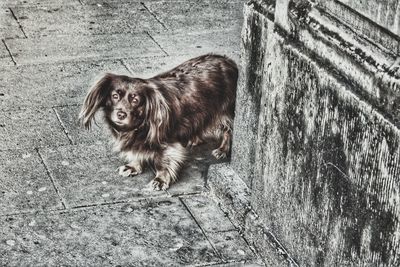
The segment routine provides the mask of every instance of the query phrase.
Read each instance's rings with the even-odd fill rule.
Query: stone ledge
[[[397,39],[392,51],[387,49],[385,45],[377,42],[373,43],[370,38],[354,30],[347,24],[336,18],[333,13],[329,14],[323,10],[308,6],[294,7],[288,6],[288,12],[290,16],[290,29],[288,31],[275,25],[275,31],[289,44],[298,47],[330,69],[341,80],[348,84],[352,91],[367,101],[397,125],[399,125],[400,97],[400,75],[397,64],[398,44]],[[385,32],[381,31],[380,38],[385,39]],[[375,29],[377,35],[379,31]]]
[[[217,198],[221,209],[228,214],[234,224],[241,232],[254,249],[261,248],[263,250],[257,251],[263,259],[266,266],[299,266],[271,231],[267,228],[253,209],[251,205],[249,188],[231,167],[229,163],[216,164],[211,165],[208,172],[208,178],[211,195]]]

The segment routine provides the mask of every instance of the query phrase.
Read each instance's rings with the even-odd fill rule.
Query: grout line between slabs
[[[153,37],[148,31],[145,31],[145,32],[149,37],[162,51],[166,56],[170,56],[169,55],[164,49]]]
[[[61,195],[59,190],[56,185],[55,181],[43,157],[38,148],[35,148],[36,151],[38,155],[41,160],[41,161],[44,166],[49,177],[56,192],[60,200],[64,210],[68,209],[65,203],[65,201]]]
[[[234,227],[238,232],[240,236],[244,241],[247,245],[251,252],[258,258],[262,259],[263,263],[264,261],[260,255],[256,247],[251,244],[246,237],[243,231],[240,230],[236,225],[236,224],[229,215],[225,213],[225,211],[220,207],[222,206],[218,205],[218,208],[223,212]],[[246,213],[245,217],[247,217],[247,214],[252,211],[251,210]]]
[[[105,206],[109,206],[123,204],[128,204],[132,202],[128,199],[126,200],[122,200],[110,202],[96,203],[92,203],[79,205],[71,207],[70,210],[77,210],[89,208]],[[137,201],[143,200],[140,198]]]
[[[207,235],[205,231],[196,218],[190,209],[183,200],[179,196],[179,199],[182,204],[186,209],[197,225],[203,234],[203,235],[211,246],[218,257],[219,257],[222,262],[226,262],[225,261],[222,256],[219,252],[215,246],[210,240]]]
[[[12,61],[14,65],[18,65],[17,64],[11,52],[4,39],[2,39],[2,43],[3,43],[8,53],[11,58]]]
[[[219,267],[223,266],[230,267],[234,267],[243,266],[242,264],[248,263],[245,261],[229,261],[231,262],[226,262],[222,263],[224,265],[221,265],[221,263],[216,262],[205,263],[193,265],[185,265],[185,267],[193,266],[198,267]],[[232,265],[233,264],[235,265]]]
[[[63,212],[67,211],[66,209],[62,209],[58,208],[54,209],[50,208],[50,209],[31,210],[27,210],[23,211],[7,213],[0,214],[0,218],[12,216],[16,216],[31,215],[43,214],[47,213],[58,212]]]
[[[56,109],[53,106],[52,109],[54,112],[63,130],[63,131],[68,139],[71,145],[74,145],[74,143],[69,134],[68,131],[65,126],[61,119],[61,118],[58,113]]]
[[[140,3],[154,18],[161,24],[164,29],[169,30],[168,28],[165,24],[165,23],[160,20],[156,15],[156,14],[149,9],[144,2],[140,2]]]
[[[129,65],[126,63],[124,59],[121,59],[119,60],[121,63],[130,74],[133,74],[133,72]]]
[[[72,103],[70,104],[66,104],[48,105],[50,106],[43,105],[29,106],[11,107],[1,108],[0,106],[0,112],[20,111],[22,111],[32,109],[36,109],[34,110],[41,109],[48,109],[57,108],[74,107],[78,107],[81,105],[77,103]]]
[[[13,17],[16,21],[18,23],[19,27],[25,38],[28,38],[19,20],[12,9],[13,8],[9,8],[10,11]]]
[[[94,208],[98,207],[109,206],[124,204],[129,204],[142,201],[147,201],[152,200],[157,201],[162,200],[166,198],[166,196],[143,196],[141,197],[133,198],[131,199],[111,201],[112,202],[98,202],[90,203],[79,205],[71,206],[67,208],[55,208],[35,210],[22,211],[18,212],[0,214],[0,218],[10,216],[17,216],[29,214],[39,214],[58,213],[71,212],[88,209]]]

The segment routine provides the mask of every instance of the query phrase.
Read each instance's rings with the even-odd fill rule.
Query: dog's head
[[[81,111],[79,117],[83,127],[90,128],[95,114],[99,109],[104,109],[106,122],[115,130],[119,132],[124,132],[136,130],[140,128],[145,128],[148,132],[148,141],[160,143],[161,136],[167,131],[169,119],[169,109],[165,99],[162,94],[158,85],[153,82],[137,78],[133,78],[126,76],[107,73],[90,89],[86,97]]]

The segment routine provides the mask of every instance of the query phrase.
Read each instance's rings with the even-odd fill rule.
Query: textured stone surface
[[[80,35],[70,36],[60,36],[56,38],[51,36],[39,38],[6,40],[7,43],[15,59],[18,64],[35,64],[47,62],[52,62],[81,59],[127,58],[138,58],[146,56],[161,56],[165,54],[154,42],[147,34],[112,34],[110,35],[96,35],[84,36]],[[73,46],[69,45],[73,42]]]
[[[17,149],[50,146],[69,144],[69,141],[53,109],[20,109],[16,110],[0,111],[0,150],[11,149]]]
[[[334,16],[336,20],[350,28],[351,29],[342,28],[342,34],[349,30],[357,33],[363,37],[358,39],[359,42],[365,42],[364,38],[373,43],[379,44],[380,50],[382,47],[387,49],[387,53],[394,55],[399,54],[399,40],[396,34],[399,34],[398,30],[399,19],[398,14],[396,19],[392,16],[396,11],[398,4],[393,1],[387,1],[380,3],[374,0],[368,5],[364,5],[366,1],[360,1],[359,4],[355,1],[334,1],[320,0],[319,7],[324,12],[328,12]],[[390,22],[398,25],[387,25],[387,19],[392,21]],[[381,17],[376,17],[374,13],[380,13]],[[382,27],[386,28],[388,30],[382,30]],[[362,15],[367,15],[367,19]],[[371,45],[369,49],[374,48]],[[344,4],[341,2],[348,2]]]
[[[0,67],[7,66],[7,67],[14,66],[14,63],[13,63],[11,58],[5,46],[4,47],[4,43],[0,43]]]
[[[2,0],[0,6],[10,7],[31,6],[41,7],[44,6],[52,7],[56,6],[77,5],[81,5],[80,0],[71,0],[67,1],[61,0]]]
[[[209,165],[202,164],[192,160],[188,160],[188,165],[183,168],[181,172],[180,176],[177,182],[167,190],[170,195],[174,196],[178,195],[187,194],[200,193],[206,191],[205,184],[205,173]]]
[[[240,42],[235,36],[240,35],[239,25],[234,27],[231,27],[227,30],[223,31],[219,30],[213,31],[206,31],[171,34],[156,34],[152,35],[158,44],[170,55],[187,55],[192,57],[207,53],[214,53],[229,54],[236,53],[236,59],[239,57],[238,54]]]
[[[84,206],[99,203],[108,203],[131,199],[139,197],[166,195],[164,191],[152,191],[148,184],[154,176],[153,172],[147,168],[143,174],[132,177],[123,177],[118,174],[117,168],[124,163],[118,160],[117,156],[112,154],[110,148],[103,144],[88,145],[66,146],[41,150],[45,162],[54,180],[57,187],[60,188],[60,193],[65,202],[68,207]]]
[[[94,61],[84,62],[79,62],[65,63],[54,65],[46,64],[22,66],[17,68],[2,68],[0,74],[0,78],[3,82],[0,86],[0,91],[3,95],[0,98],[0,109],[4,110],[16,107],[50,107],[62,105],[72,105],[81,104],[90,87],[95,81],[101,73],[112,72],[122,74],[130,74],[120,61]]]
[[[242,17],[242,8],[243,3],[238,2],[216,1],[187,1],[177,2],[173,1],[161,2],[152,1],[144,4],[151,11],[164,26],[167,30],[175,32],[185,31],[205,30],[231,27],[232,24],[236,24]]]
[[[265,266],[257,263],[249,263],[233,262],[235,263],[218,264],[212,265],[210,266],[217,267],[254,267]]]
[[[169,70],[177,66],[192,57],[189,55],[184,55],[182,56],[174,56],[154,57],[134,59],[124,59],[123,61],[127,66],[131,72],[133,77],[148,78]]]
[[[287,66],[288,73],[274,74],[277,80],[286,81],[286,88],[290,88],[291,93],[287,94],[276,86],[269,85],[268,99],[261,111],[260,142],[265,150],[258,150],[258,159],[264,159],[261,164],[257,164],[257,177],[265,177],[254,181],[254,204],[268,224],[297,256],[300,262],[313,262],[315,266],[370,262],[381,262],[390,266],[397,264],[396,247],[397,239],[388,240],[400,227],[396,224],[398,184],[390,182],[399,172],[399,130],[384,119],[367,104],[362,102],[320,67],[309,63],[309,58],[277,45],[277,53],[274,61]],[[276,203],[264,211],[265,203]],[[293,197],[299,204],[293,207]],[[393,201],[382,201],[385,197]],[[279,108],[279,113],[272,113]],[[315,243],[311,241],[318,237]],[[279,185],[275,182],[279,178]]]
[[[27,6],[13,8],[14,13],[24,29],[28,37],[44,36],[69,35],[77,34],[84,35],[113,33],[126,33],[150,31],[158,31],[162,29],[162,25],[138,2],[137,3],[129,4],[114,3],[106,5],[94,5],[90,6],[80,5],[74,5],[50,7],[46,6],[38,7]]]
[[[17,213],[45,209],[57,209],[62,208],[61,202],[48,175],[39,155],[36,150],[19,150],[15,151],[0,151],[0,215]]]
[[[96,208],[88,208],[65,212],[48,213],[41,216],[25,215],[1,218],[0,256],[4,265],[11,266],[40,265],[44,263],[51,265],[108,266],[122,265],[149,266],[162,266],[193,265],[220,261],[212,248],[185,209],[175,198],[151,202],[146,201]]]
[[[102,113],[100,111],[95,117],[95,122],[90,130],[87,130],[79,124],[78,118],[81,107],[80,105],[73,106],[57,107],[56,106],[55,110],[61,122],[71,141],[75,144],[91,144],[95,143],[100,145],[110,143],[111,139],[111,135],[109,132],[107,127],[103,121]]]
[[[85,4],[93,5],[94,4],[105,5],[117,2],[120,2],[125,4],[128,3],[134,3],[141,2],[145,4],[146,6],[148,3],[155,2],[160,2],[160,0],[145,0],[147,1],[139,0],[80,0]],[[207,2],[207,3],[211,2],[211,3],[215,2],[220,3],[225,3],[230,2],[228,3],[239,2],[243,2],[243,0],[202,0],[202,2]],[[194,4],[198,4],[199,0],[167,0],[166,3],[173,2],[177,5],[181,4],[183,2],[189,2]]]
[[[3,7],[0,4],[0,39],[11,38],[23,38],[24,36],[22,31],[21,31],[17,22],[14,18],[12,13],[10,9]]]
[[[398,74],[388,66],[396,57],[387,51],[388,46],[372,45],[366,41],[359,30],[347,31],[340,20],[333,22],[332,18],[308,5],[306,1],[289,4],[283,0],[275,14],[268,1],[253,1],[248,3],[245,14],[245,23],[242,35],[243,52],[242,73],[237,102],[232,164],[216,166],[209,170],[209,181],[214,192],[230,207],[249,241],[263,250],[272,244],[282,256],[295,265],[320,266],[359,266],[363,265],[396,266],[400,264],[398,232],[400,228],[398,203],[400,188],[397,177],[400,172],[400,148]],[[224,186],[242,177],[251,190],[251,199],[236,197],[238,186]],[[259,214],[260,224],[253,225],[252,212],[242,213],[245,202]],[[375,25],[377,39],[382,34],[383,40],[387,32]],[[256,134],[249,137],[253,144],[245,139],[249,134],[249,129],[256,129]],[[269,255],[262,254],[266,262]]]
[[[216,248],[220,253],[222,258],[227,261],[231,260],[238,261],[242,261],[251,260],[254,256],[252,252],[242,237],[240,236],[238,231],[229,231],[227,232],[221,232],[215,233],[209,236],[210,241],[213,243]]]
[[[400,33],[400,13],[399,15],[400,7],[398,1],[394,0],[384,1],[384,2],[376,0],[369,1],[363,0],[357,1],[341,0],[342,3],[352,8],[366,17],[372,20],[382,26],[392,31],[393,33],[398,34]]]
[[[213,233],[219,231],[230,231],[235,229],[231,222],[228,218],[221,210],[214,201],[212,201],[209,197],[203,196],[196,196],[182,199],[198,222],[203,229],[208,233]],[[211,237],[215,234],[210,234]]]
[[[256,144],[258,125],[258,114],[260,109],[261,93],[259,86],[262,81],[262,76],[264,65],[263,63],[264,59],[263,53],[265,44],[263,40],[266,36],[268,20],[263,16],[256,12],[252,12],[252,9],[245,5],[244,12],[245,17],[243,27],[243,43],[241,53],[241,65],[238,84],[237,97],[235,114],[236,118],[235,123],[235,128],[240,129],[233,132],[234,136],[232,144],[232,164],[240,177],[245,181],[248,187],[252,187],[252,182],[254,169]],[[252,28],[254,24],[263,26]]]
[[[219,205],[235,225],[235,227],[239,228],[251,246],[257,249],[258,254],[260,255],[265,266],[297,266],[293,259],[287,257],[287,252],[284,256],[282,252],[286,252],[285,248],[280,244],[273,243],[275,238],[266,226],[252,210],[252,204],[250,195],[250,191],[246,184],[232,167],[232,163],[219,164],[211,165],[208,172],[209,185],[212,193],[218,199]]]
[[[16,19],[11,13],[3,15],[0,26],[0,52],[0,223],[0,265],[11,266],[258,266],[256,256],[217,206],[208,201],[207,171],[208,165],[217,162],[210,154],[216,143],[195,147],[178,181],[165,192],[153,192],[147,185],[154,175],[148,167],[141,176],[124,178],[117,174],[116,169],[123,164],[111,150],[106,128],[101,122],[90,132],[78,127],[77,118],[83,98],[93,82],[105,71],[145,78],[170,69],[190,58],[207,52],[224,53],[238,61],[241,8],[240,0],[206,0],[201,3],[195,0],[185,1],[91,0],[62,1],[58,0],[1,0],[0,7],[15,13]],[[180,32],[171,34],[160,19],[164,18]],[[217,15],[230,14],[235,17],[210,18]],[[150,4],[157,9],[157,14],[151,12]],[[186,11],[186,18],[177,14]],[[215,216],[204,216],[208,211]],[[154,38],[160,36],[161,44]],[[202,32],[189,32],[196,29]]]

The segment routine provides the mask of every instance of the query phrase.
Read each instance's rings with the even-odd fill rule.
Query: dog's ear
[[[158,89],[152,89],[146,96],[146,122],[149,127],[149,131],[146,140],[151,144],[155,144],[160,145],[166,141],[167,132],[168,132],[170,124],[170,108],[167,102],[167,100]]]
[[[95,114],[100,108],[104,106],[108,96],[109,96],[111,89],[111,83],[115,76],[116,75],[107,72],[104,76],[93,85],[86,96],[81,110],[79,116],[79,120],[82,126],[89,130]]]

